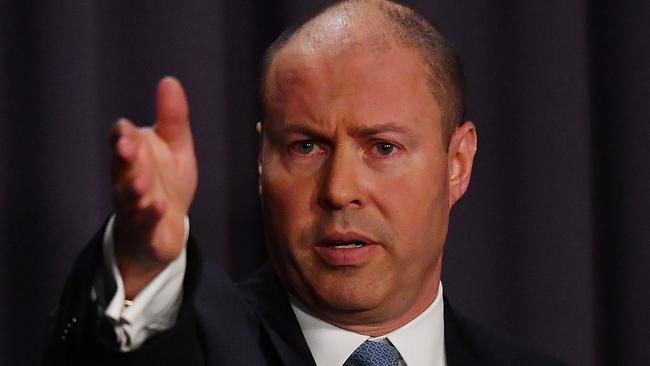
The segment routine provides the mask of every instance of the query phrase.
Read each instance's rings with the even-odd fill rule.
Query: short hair
[[[434,98],[440,106],[442,115],[442,122],[443,142],[448,146],[449,142],[455,128],[463,122],[465,117],[465,82],[463,66],[453,44],[446,38],[440,30],[412,8],[386,0],[341,0],[320,9],[310,16],[291,26],[281,33],[279,37],[270,45],[263,57],[260,82],[260,100],[265,103],[266,84],[270,66],[275,56],[293,37],[297,33],[315,18],[334,8],[361,3],[374,5],[386,18],[394,28],[393,40],[401,46],[413,48],[420,54],[427,70],[428,83]]]

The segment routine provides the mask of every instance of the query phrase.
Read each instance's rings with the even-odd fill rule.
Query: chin
[[[333,315],[338,314],[346,314],[347,317],[351,313],[364,313],[376,308],[381,304],[386,292],[386,284],[380,281],[365,279],[361,276],[353,272],[349,273],[330,273],[319,277],[314,286],[310,286],[314,301],[310,301],[313,305],[323,311]]]

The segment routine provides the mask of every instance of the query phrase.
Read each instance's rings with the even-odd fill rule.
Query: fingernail
[[[161,80],[161,81],[166,82],[168,82],[173,81],[178,82],[178,81],[174,76],[168,75],[166,76],[164,76]]]
[[[124,128],[123,132],[127,132],[130,131],[130,121],[127,119],[122,117],[117,120],[116,125],[123,126],[122,128]]]

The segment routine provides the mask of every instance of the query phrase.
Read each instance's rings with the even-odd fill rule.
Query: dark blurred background
[[[440,26],[456,44],[465,64],[469,90],[468,115],[479,127],[479,147],[471,189],[454,210],[445,256],[444,291],[458,308],[479,321],[526,340],[539,349],[578,365],[642,365],[650,361],[650,86],[650,1],[517,1],[423,0],[407,2]],[[283,28],[327,2],[290,0],[258,1],[81,1],[47,0],[3,2],[0,18],[0,364],[8,365],[30,364],[42,345],[45,316],[54,309],[66,274],[78,252],[111,212],[108,133],[113,122],[122,115],[146,125],[153,121],[153,94],[158,79],[167,74],[178,76],[187,88],[200,168],[200,186],[191,214],[191,228],[207,258],[220,263],[238,278],[264,260],[257,195],[255,123],[260,113],[257,98],[258,63],[264,50]]]

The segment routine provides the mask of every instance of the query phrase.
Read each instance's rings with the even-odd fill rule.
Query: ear
[[[261,180],[262,172],[262,135],[263,131],[262,130],[262,124],[259,120],[256,124],[256,130],[258,134],[259,139],[258,137],[259,144],[258,149],[258,192],[261,196],[262,192]]]
[[[469,186],[473,164],[473,160],[477,150],[477,134],[475,126],[471,121],[467,121],[456,128],[450,140],[448,155],[449,179],[449,207],[451,208],[464,194]]]

